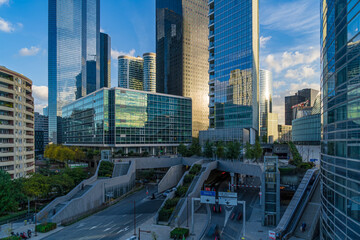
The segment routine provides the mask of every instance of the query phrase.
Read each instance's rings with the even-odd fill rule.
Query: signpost
[[[216,192],[214,191],[201,191],[200,196],[201,194],[200,198],[200,202],[202,203],[215,204],[215,200]]]
[[[269,239],[276,240],[276,235],[274,231],[270,230],[269,231]]]
[[[219,203],[220,204],[230,206],[236,206],[237,204],[237,193],[235,192],[220,192],[218,193],[219,199],[218,197]]]

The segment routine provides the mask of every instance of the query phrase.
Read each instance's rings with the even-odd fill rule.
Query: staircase
[[[300,220],[298,223],[294,232],[294,236],[298,238],[311,240],[313,237],[314,232],[317,224],[319,220],[320,212],[320,204],[321,196],[320,187],[320,183],[319,181],[311,199],[308,203]],[[301,233],[300,228],[301,224],[305,222],[306,224],[306,231]]]
[[[126,175],[130,166],[130,163],[128,162],[122,162],[120,163],[115,163],[112,176],[113,178],[116,177]]]

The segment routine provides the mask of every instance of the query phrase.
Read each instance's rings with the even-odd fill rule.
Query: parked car
[[[169,190],[166,190],[163,194],[164,197],[166,197],[173,191]]]
[[[217,213],[221,213],[222,209],[221,208],[221,204],[220,206],[217,202],[213,207],[213,212]]]

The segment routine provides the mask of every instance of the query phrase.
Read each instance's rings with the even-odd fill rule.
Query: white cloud
[[[260,39],[260,48],[265,48],[266,47],[266,43],[272,38],[272,36],[268,36],[268,37],[261,36]]]
[[[19,54],[22,56],[33,56],[37,54],[40,50],[40,48],[33,46],[29,47],[31,48],[26,48],[26,47],[19,50]]]
[[[5,4],[9,5],[9,0],[0,0],[0,6],[1,6]]]
[[[292,92],[296,92],[301,89],[307,88],[311,88],[316,90],[320,90],[320,83],[312,83],[306,82],[303,82],[299,83],[291,83],[290,86],[290,91]]]
[[[103,32],[107,32],[102,28],[100,26],[100,32],[105,33]]]
[[[34,99],[39,101],[46,102],[48,101],[48,87],[46,86],[39,86],[33,85],[32,87],[32,91]]]
[[[310,78],[319,75],[319,74],[315,72],[315,70],[311,67],[307,66],[303,66],[297,69],[290,69],[286,71],[285,77],[288,78],[300,80],[307,78]]]
[[[118,60],[117,59],[119,58],[117,57],[123,55],[134,56],[135,54],[135,49],[132,49],[128,52],[119,51],[112,49],[111,50],[111,55],[112,59]]]
[[[12,24],[13,23],[11,23],[0,17],[0,31],[1,31],[9,33],[14,31],[15,30]]]
[[[282,86],[286,85],[287,84],[283,81],[275,81],[274,83],[273,81],[273,86],[276,90],[277,89]]]
[[[301,64],[308,64],[312,63],[320,58],[320,50],[317,48],[310,47],[307,52],[303,53],[299,52],[300,51],[290,52],[286,51],[281,54],[273,55],[275,54],[269,54],[265,59],[265,63],[269,68],[273,69],[278,73],[285,69]]]

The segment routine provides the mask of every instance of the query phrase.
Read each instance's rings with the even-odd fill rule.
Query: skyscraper
[[[139,57],[125,56],[119,56],[118,59],[118,85],[119,87],[131,89],[136,90],[143,90],[144,88],[143,75],[143,62],[144,62],[143,58]]]
[[[111,39],[109,35],[101,32],[100,35],[100,88],[107,87],[111,87]]]
[[[256,134],[259,130],[259,33],[258,6],[258,0],[246,0],[242,1],[234,0],[215,0],[209,2],[209,60],[210,64],[209,71],[209,93],[210,99],[209,108],[210,112],[209,117],[209,131],[222,137],[222,140],[231,141],[230,136],[228,140],[225,135],[230,132],[228,129],[235,129],[231,132],[243,132],[236,130],[243,129],[248,129],[252,140],[254,140]],[[231,138],[242,139],[242,136],[235,136],[231,134]]]
[[[144,87],[144,91],[156,92],[156,54],[154,53],[144,53],[143,56],[144,63],[143,64],[143,75]]]
[[[178,95],[192,98],[193,118],[193,136],[197,137],[200,130],[206,130],[208,127],[208,71],[209,67],[208,58],[208,0],[200,0],[196,1],[190,0],[156,0],[156,86],[157,92]]]
[[[48,0],[48,66],[49,106],[49,134],[50,142],[58,143],[58,137],[57,124],[57,116],[61,116],[61,110],[63,106],[95,90],[100,87],[99,56],[100,45],[99,42],[100,17],[100,0],[79,0],[75,1],[57,0]]]
[[[358,1],[321,1],[321,8],[321,63],[322,119],[323,123],[321,147],[321,202],[322,206],[320,217],[320,239],[360,239],[360,111],[360,94],[359,90],[360,76],[360,47],[359,28],[360,10]]]
[[[272,78],[272,74],[269,70],[260,69],[259,93],[260,103],[260,136],[267,136],[268,134],[267,127],[267,121],[268,113],[272,113],[272,99],[273,95]]]
[[[285,124],[288,125],[292,125],[292,120],[294,119],[293,114],[293,106],[303,102],[307,101],[306,106],[312,107],[317,96],[319,92],[318,90],[307,88],[308,89],[303,89],[298,91],[295,95],[287,96],[285,98]]]

